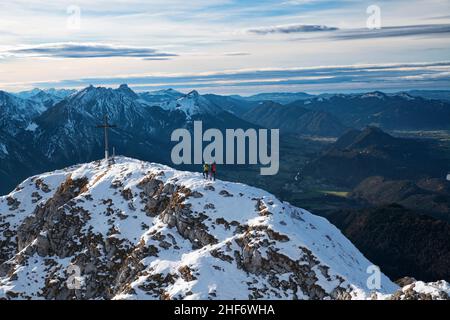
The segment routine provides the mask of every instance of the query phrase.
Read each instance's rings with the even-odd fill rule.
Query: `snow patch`
[[[4,144],[0,143],[0,154],[7,155],[9,155],[9,153],[6,146]]]
[[[33,132],[38,128],[38,125],[36,123],[32,122],[31,122],[26,128],[25,130]]]

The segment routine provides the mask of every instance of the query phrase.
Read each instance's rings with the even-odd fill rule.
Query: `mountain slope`
[[[420,212],[423,214],[428,214],[434,217],[445,221],[450,222],[450,182],[440,179],[423,179],[418,181],[404,180],[389,180],[382,177],[370,177],[364,180],[349,194],[349,198],[364,202],[368,204],[378,206],[396,203],[401,205],[406,208]]]
[[[350,130],[338,139],[335,143],[316,159],[310,162],[305,168],[305,173],[318,179],[325,180],[339,186],[354,187],[364,179],[371,176],[381,176],[392,179],[418,179],[426,177],[441,177],[448,168],[448,163],[433,149],[423,142],[412,139],[396,138],[375,127],[368,127],[363,130]]]
[[[279,128],[281,133],[294,133],[308,135],[337,136],[343,133],[346,129],[337,118],[326,112],[320,111],[312,111],[295,104],[287,105],[283,105],[270,101],[259,102],[259,104],[242,115],[242,118],[246,120],[268,128]]]
[[[224,110],[233,114],[240,116],[249,110],[257,104],[257,102],[253,102],[234,97],[235,96],[224,96],[212,94],[205,94],[204,97]]]
[[[45,107],[41,103],[37,103],[29,100],[22,99],[11,94],[0,90],[0,130],[14,136],[19,132],[24,129],[30,124],[32,119],[44,111]]]
[[[16,186],[18,181],[21,181],[33,174],[38,170],[42,171],[46,168],[40,165],[46,161],[40,156],[28,148],[28,146],[18,141],[16,136],[13,136],[0,130],[0,194],[4,194],[12,190]]]
[[[199,115],[206,114],[216,116],[224,111],[218,106],[199,94],[198,92],[194,90],[183,96],[175,100],[170,100],[160,105],[161,109],[172,111],[181,111],[186,115],[187,119],[191,119],[193,115]]]
[[[201,174],[177,171],[165,166],[143,162],[127,158],[117,158],[115,165],[109,166],[104,162],[94,162],[40,175],[27,179],[11,194],[0,198],[0,296],[8,298],[85,299],[99,298],[104,299],[284,299],[367,298],[371,292],[366,286],[366,268],[372,264],[329,222],[306,211],[281,202],[265,191],[240,184],[217,181],[213,183],[202,179]],[[71,290],[66,287],[68,268],[72,264],[81,267],[81,290]],[[379,298],[394,292],[398,287],[382,274]]]
[[[335,212],[328,217],[367,257],[376,263],[395,280],[408,275],[423,280],[432,281],[443,279],[450,282],[450,271],[448,267],[450,263],[450,224],[416,212],[397,205],[355,210],[343,210]]]

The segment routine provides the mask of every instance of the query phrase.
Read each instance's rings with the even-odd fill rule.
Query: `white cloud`
[[[98,43],[77,43],[71,42],[69,43],[53,43],[41,44],[33,46],[22,46],[10,49],[2,52],[5,56],[16,57],[31,57],[66,58],[100,58],[123,57],[149,59],[158,59],[173,57],[175,54],[160,52],[154,49],[145,47],[126,46]]]
[[[67,79],[79,79],[128,73],[140,73],[161,74],[182,73],[195,74],[246,68],[261,70],[269,66],[286,69],[302,66],[363,63],[370,62],[381,64],[386,62],[437,61],[446,59],[450,53],[450,38],[446,32],[437,33],[404,27],[427,23],[450,23],[443,20],[425,20],[431,17],[445,16],[450,1],[412,0],[406,4],[404,0],[381,0],[377,2],[382,10],[382,26],[395,26],[399,29],[383,29],[377,35],[361,30],[365,25],[367,17],[366,8],[373,1],[347,0],[333,2],[329,0],[257,1],[217,0],[199,0],[188,2],[180,0],[47,0],[43,6],[43,0],[11,0],[0,2],[0,83],[30,83],[56,81]],[[67,6],[74,4],[81,7],[81,30],[67,30]],[[89,44],[103,44],[111,47],[81,49],[66,47],[49,47],[49,44],[64,44],[68,43]],[[420,36],[402,36],[401,41],[391,35],[399,35],[401,31]],[[167,53],[179,54],[177,58],[166,57]],[[301,37],[309,41],[290,41]],[[339,35],[349,41],[337,41]],[[4,59],[9,57],[19,57],[22,59]],[[170,58],[168,61],[151,61]]]
[[[98,77],[46,82],[28,83],[28,86],[35,86],[43,88],[55,87],[62,88],[80,88],[92,84],[98,86],[109,86],[113,87],[123,83],[128,83],[131,87],[141,91],[166,88],[173,88],[183,90],[200,89],[204,92],[222,92],[233,93],[242,92],[253,93],[278,90],[283,87],[285,91],[298,91],[305,87],[311,88],[316,91],[328,91],[334,88],[347,88],[344,90],[364,90],[383,89],[390,90],[390,86],[404,89],[421,87],[430,87],[430,80],[435,82],[431,84],[431,88],[444,88],[450,84],[450,62],[439,62],[437,63],[417,63],[401,64],[397,63],[385,64],[371,64],[324,66],[289,68],[276,68],[231,70],[218,72],[141,74]],[[27,86],[22,83],[21,88]]]
[[[339,29],[335,27],[331,27],[323,25],[314,25],[294,24],[289,25],[284,25],[265,27],[261,27],[249,29],[248,32],[260,35],[273,34],[278,33],[282,34],[301,33],[320,32],[331,31],[335,31]]]

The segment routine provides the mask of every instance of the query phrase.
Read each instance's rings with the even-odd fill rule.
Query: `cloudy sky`
[[[450,89],[450,0],[382,0],[378,1],[352,0],[329,1],[325,0],[122,0],[5,0],[0,2],[0,90],[17,91],[31,88],[68,87],[79,88],[89,85],[115,86],[126,82],[135,90],[154,90],[171,87],[183,91],[197,89],[201,92],[248,94],[273,91],[340,92],[375,90],[396,91],[410,89]]]

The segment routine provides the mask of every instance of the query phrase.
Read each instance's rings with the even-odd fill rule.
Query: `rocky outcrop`
[[[431,283],[426,283],[419,281],[415,281],[407,285],[402,288],[393,294],[390,298],[392,300],[450,300],[450,284],[444,281],[439,281]]]
[[[329,299],[369,298],[372,291],[365,288],[367,276],[365,269],[371,265],[336,228],[323,219],[279,201],[266,192],[240,184],[204,181],[200,175],[177,171],[167,167],[119,157],[114,164],[92,163],[66,169],[59,173],[58,180],[50,174],[39,176],[39,188],[33,183],[24,182],[21,190],[0,199],[0,214],[3,234],[0,240],[3,244],[13,238],[15,246],[2,246],[1,253],[4,259],[0,266],[0,298],[13,299],[41,298],[50,299]],[[382,274],[379,295],[392,293],[399,288]],[[7,197],[16,199],[19,204],[10,212],[13,201]]]
[[[21,251],[35,241],[34,246],[40,256],[46,256],[55,254],[62,258],[64,258],[71,255],[79,249],[72,241],[75,234],[80,232],[80,229],[83,224],[82,219],[89,220],[89,213],[78,207],[73,199],[79,195],[81,191],[88,183],[87,179],[83,179],[73,180],[69,177],[58,189],[53,196],[44,205],[38,205],[31,216],[26,217],[20,226],[17,231],[17,238],[18,250]],[[67,207],[71,214],[66,214]]]

